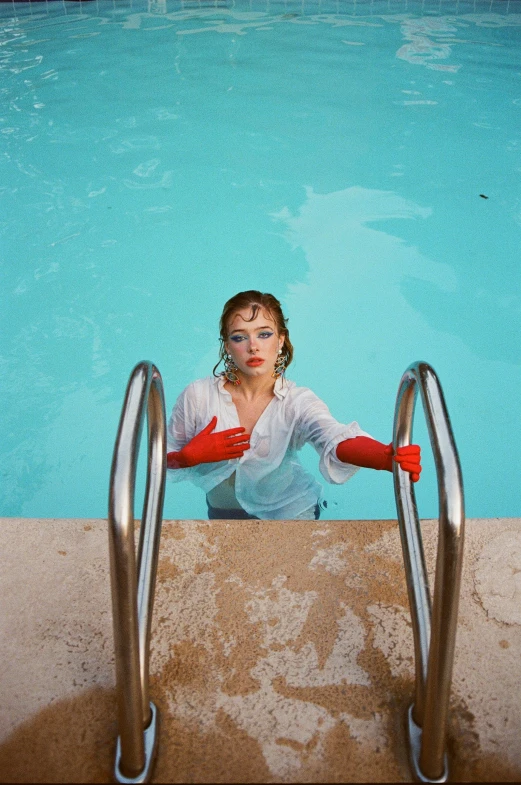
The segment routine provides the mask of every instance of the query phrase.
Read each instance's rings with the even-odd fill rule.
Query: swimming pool
[[[217,323],[224,301],[238,290],[254,288],[272,292],[283,301],[296,353],[289,377],[315,390],[340,420],[357,422],[382,442],[390,439],[395,396],[402,372],[415,359],[430,361],[441,378],[462,462],[468,516],[485,517],[520,515],[520,348],[521,122],[521,2],[457,2],[230,2],[93,0],[89,2],[0,3],[0,85],[2,296],[2,514],[28,517],[105,516],[111,455],[125,386],[132,367],[141,359],[153,359],[163,374],[168,410],[188,381],[209,374],[217,358]],[[326,487],[330,518],[389,518],[395,515],[391,478],[385,473],[362,471],[344,487]],[[167,486],[165,517],[206,517],[202,493],[185,484]],[[425,470],[416,492],[422,518],[438,514],[433,462],[425,448]],[[414,438],[428,447],[420,406]],[[303,461],[317,474],[317,458],[310,449]]]

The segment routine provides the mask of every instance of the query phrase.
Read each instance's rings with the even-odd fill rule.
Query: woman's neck
[[[241,398],[248,402],[274,395],[275,380],[271,376],[267,374],[259,377],[247,377],[241,375],[240,380],[241,384],[236,386],[229,382],[226,382],[225,385],[230,392],[233,392],[234,399]]]

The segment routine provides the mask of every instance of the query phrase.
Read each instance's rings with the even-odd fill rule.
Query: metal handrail
[[[457,451],[441,386],[433,368],[425,362],[415,362],[407,369],[401,380],[397,396],[394,423],[393,444],[395,449],[411,443],[414,411],[417,394],[419,388],[436,466],[439,500],[439,528],[433,604],[431,602],[419,520],[413,485],[409,473],[393,468],[395,493],[413,629],[416,670],[415,699],[408,713],[408,729],[412,766],[416,778],[422,782],[446,782],[449,775],[446,751],[446,732],[455,643],[463,552],[465,519],[462,475]]]
[[[150,778],[157,747],[157,707],[149,700],[148,685],[150,636],[166,476],[166,420],[162,379],[158,370],[151,362],[140,362],[133,370],[127,387],[114,449],[110,481],[108,521],[119,729],[114,774],[119,783],[144,783]],[[134,535],[134,502],[136,469],[145,411],[148,424],[148,460],[147,479],[136,566]]]

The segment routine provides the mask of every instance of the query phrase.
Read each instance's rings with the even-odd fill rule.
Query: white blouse
[[[336,447],[342,440],[369,435],[361,429],[356,421],[345,426],[334,419],[326,405],[309,388],[299,387],[293,382],[279,377],[275,383],[274,391],[275,395],[261,415],[251,434],[250,448],[239,458],[168,471],[168,478],[174,481],[189,480],[207,493],[235,473],[235,495],[242,508],[251,515],[264,519],[292,519],[317,504],[321,496],[322,487],[301,465],[297,453],[308,442],[313,445],[320,457],[319,470],[328,483],[341,484],[351,478],[359,467],[341,462],[336,455]],[[213,416],[218,416],[215,432],[240,426],[238,414],[230,393],[225,387],[225,378],[211,376],[193,382],[186,387],[177,399],[169,421],[167,439],[168,451],[178,451],[208,424]]]

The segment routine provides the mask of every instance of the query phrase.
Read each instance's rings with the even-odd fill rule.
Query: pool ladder
[[[431,601],[419,519],[413,486],[409,473],[393,468],[395,495],[413,629],[416,677],[414,702],[408,712],[409,751],[413,773],[418,781],[434,783],[446,782],[449,775],[446,747],[446,733],[455,644],[463,556],[465,516],[462,475],[457,451],[441,386],[433,368],[425,362],[415,362],[402,375],[396,401],[392,445],[396,448],[411,443],[415,403],[419,388],[436,467],[439,503],[438,541],[433,602]]]
[[[159,370],[151,362],[141,362],[133,370],[127,387],[114,450],[109,491],[109,535],[119,731],[114,771],[115,781],[128,785],[150,781],[157,751],[158,711],[148,694],[150,635],[162,518],[166,469],[166,423],[163,386]],[[408,710],[407,727],[412,772],[419,782],[438,783],[447,781],[449,773],[446,751],[446,733],[455,643],[464,540],[464,505],[461,469],[441,386],[432,367],[424,362],[416,362],[407,369],[400,382],[395,408],[393,443],[395,448],[411,443],[415,404],[419,388],[435,460],[439,498],[438,545],[433,602],[431,602],[418,513],[411,476],[394,466],[394,487],[413,629],[416,671],[414,702]],[[148,471],[136,566],[134,535],[134,502],[137,461],[145,413],[148,424]]]
[[[150,780],[157,750],[158,730],[158,710],[149,698],[149,646],[164,498],[166,471],[166,424],[163,385],[159,370],[151,362],[141,362],[133,370],[127,387],[114,450],[110,481],[108,520],[119,733],[117,743],[114,775],[117,783],[143,783]],[[137,459],[146,412],[148,427],[148,470],[136,568],[134,533],[134,502]]]

